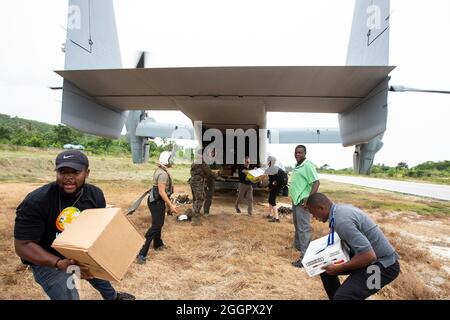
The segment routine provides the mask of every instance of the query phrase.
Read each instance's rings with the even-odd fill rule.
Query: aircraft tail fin
[[[355,145],[354,162],[354,171],[360,174],[369,174],[375,155],[383,145],[381,141],[386,128],[387,116],[387,98],[389,77],[387,77],[366,97],[357,104],[353,110],[339,115],[339,120],[343,145],[346,146]],[[347,66],[389,66],[390,11],[390,0],[355,0],[354,14],[347,55]]]
[[[65,47],[65,70],[110,69],[117,69],[122,67],[113,1],[109,0],[96,1],[92,0],[69,0],[67,35]],[[126,111],[119,110],[100,103],[70,82],[65,79],[63,89],[63,96],[61,118],[61,122],[84,132],[106,137],[115,138],[119,137],[122,131],[127,114]]]
[[[354,13],[347,56],[347,65],[368,66],[385,66],[389,64],[389,46],[390,26],[389,22],[390,16],[390,0],[356,0],[355,3]]]
[[[113,0],[107,0],[97,1],[91,0],[69,0],[69,7],[66,44],[65,49],[66,58],[65,63],[65,70],[107,69],[112,69],[121,68],[122,65]]]

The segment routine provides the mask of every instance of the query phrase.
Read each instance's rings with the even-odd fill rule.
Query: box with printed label
[[[313,241],[311,241],[303,258],[302,263],[307,274],[311,277],[318,275],[324,272],[323,267],[332,264],[342,264],[349,261],[349,251],[347,246],[339,237],[337,233],[334,233],[334,243],[330,245],[327,245],[328,241],[328,235]]]
[[[255,169],[254,169],[247,172],[247,179],[251,181],[252,182],[256,183],[257,182],[263,177],[265,173],[263,169],[259,168]]]

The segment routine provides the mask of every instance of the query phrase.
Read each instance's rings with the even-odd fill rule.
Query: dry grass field
[[[250,217],[245,214],[235,215],[233,207],[235,193],[231,191],[218,191],[213,201],[211,216],[203,220],[201,226],[196,227],[184,222],[177,222],[175,216],[168,216],[163,230],[163,238],[169,249],[165,251],[150,251],[146,265],[133,264],[124,280],[115,284],[116,288],[133,293],[140,299],[326,299],[319,277],[309,278],[304,270],[292,267],[291,262],[297,258],[296,252],[291,248],[294,231],[291,215],[282,216],[279,224],[268,223],[264,217],[267,213],[267,193],[255,192],[255,214]],[[392,283],[370,299],[450,299],[449,275],[450,271],[450,203],[431,200],[371,189],[322,181],[320,190],[336,202],[351,203],[365,210],[380,226],[401,256],[401,275]],[[44,151],[28,149],[20,151],[0,150],[0,299],[48,299],[34,280],[31,271],[22,265],[14,252],[13,235],[15,208],[30,191],[53,179],[53,162],[57,150]],[[148,186],[154,165],[133,165],[129,158],[116,158],[92,156],[90,181],[103,189],[108,203],[123,208],[128,207]],[[143,235],[151,222],[149,211],[144,202],[131,219]],[[176,193],[190,193],[187,183],[188,167],[182,166],[172,169],[176,180]],[[81,292],[82,299],[100,299],[99,294],[83,281]],[[313,221],[313,238],[327,234],[327,225]],[[289,204],[289,198],[281,197],[278,202]],[[187,206],[179,207],[179,212],[184,212]]]

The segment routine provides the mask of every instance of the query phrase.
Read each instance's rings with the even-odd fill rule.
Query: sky
[[[345,65],[354,0],[266,1],[180,1],[114,0],[115,5],[123,67],[135,67],[138,51],[149,51],[149,63],[151,67],[200,66],[288,65]],[[68,1],[40,0],[4,0],[0,14],[0,113],[55,124],[60,123],[61,93],[47,88],[62,85],[62,79],[52,71],[64,69],[64,54],[60,48],[66,37]],[[450,45],[448,34],[450,30],[450,0],[391,0],[390,64],[397,66],[391,75],[391,84],[430,89],[450,90]],[[394,165],[403,161],[412,166],[428,160],[439,161],[450,159],[450,95],[414,93],[390,93],[387,130],[383,138],[384,146],[376,156],[375,163]],[[338,127],[337,114],[300,114],[268,113],[268,127]],[[319,166],[326,163],[335,168],[351,167],[354,147],[345,148],[340,145],[312,145],[307,145],[309,158]],[[277,155],[286,166],[294,163],[293,145],[269,145],[268,152]],[[160,122],[191,123],[181,112],[164,112],[150,111],[150,115]]]

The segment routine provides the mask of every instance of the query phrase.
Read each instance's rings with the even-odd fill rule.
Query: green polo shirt
[[[319,179],[315,166],[312,162],[307,159],[305,159],[303,163],[296,166],[292,173],[290,185],[289,190],[289,194],[291,198],[294,205],[298,205],[301,201],[309,196],[311,192],[313,183]]]

